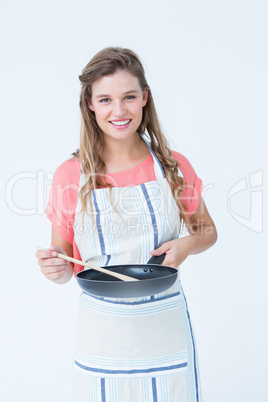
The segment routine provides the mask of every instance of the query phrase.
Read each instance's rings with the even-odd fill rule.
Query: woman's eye
[[[103,98],[105,99],[101,99],[100,102],[101,103],[108,103],[112,100],[109,98]],[[128,95],[130,96],[126,96],[125,99],[127,100],[131,100],[137,98],[133,95]]]

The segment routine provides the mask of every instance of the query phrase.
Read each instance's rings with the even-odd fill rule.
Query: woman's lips
[[[124,129],[128,127],[131,121],[131,119],[127,119],[123,120],[114,120],[109,122],[113,125],[114,128],[119,129]]]

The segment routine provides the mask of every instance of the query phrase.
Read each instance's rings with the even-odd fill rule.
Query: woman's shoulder
[[[66,160],[59,165],[56,169],[54,174],[54,178],[53,180],[58,182],[61,183],[71,183],[75,184],[79,182],[81,171],[81,164],[77,161],[75,157],[69,158],[71,159]]]
[[[183,190],[180,196],[180,200],[181,200],[185,208],[185,210],[189,218],[194,212],[195,212],[199,204],[202,193],[202,180],[197,175],[194,168],[190,162],[185,156],[180,153],[175,151],[171,151],[172,156],[177,160],[179,167],[183,177],[184,185]]]
[[[185,156],[179,152],[172,150],[171,149],[171,154],[173,158],[175,158],[178,162],[178,163],[182,165],[182,166],[190,164],[190,163],[186,156]]]
[[[181,171],[184,177],[189,177],[196,176],[195,170],[190,162],[187,157],[180,153],[176,151],[171,150],[171,153],[172,157],[176,159],[178,163],[179,168]]]

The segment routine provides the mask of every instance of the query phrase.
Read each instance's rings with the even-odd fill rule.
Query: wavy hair
[[[172,192],[180,211],[181,217],[186,223],[188,221],[184,206],[179,199],[180,194],[186,184],[178,174],[178,161],[172,157],[167,141],[161,129],[151,91],[145,77],[145,73],[142,65],[137,55],[131,49],[116,47],[108,47],[97,53],[86,66],[79,77],[79,79],[82,85],[80,97],[81,120],[80,143],[80,149],[73,154],[75,157],[79,157],[83,171],[87,178],[86,182],[80,190],[79,195],[81,200],[83,216],[88,210],[88,205],[92,209],[91,191],[100,187],[113,187],[105,179],[105,164],[100,156],[104,145],[104,140],[102,132],[97,123],[95,113],[88,108],[88,101],[92,95],[92,84],[101,77],[114,74],[116,71],[121,70],[127,71],[138,79],[142,91],[148,89],[148,99],[146,104],[143,108],[142,120],[137,132],[141,135],[149,137],[150,146],[162,165],[166,177],[172,185]]]

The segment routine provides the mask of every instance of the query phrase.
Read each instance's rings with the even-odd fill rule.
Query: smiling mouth
[[[129,122],[130,124],[131,119],[127,119],[127,120],[114,121],[110,121],[110,123],[116,126],[120,126],[127,125]]]

